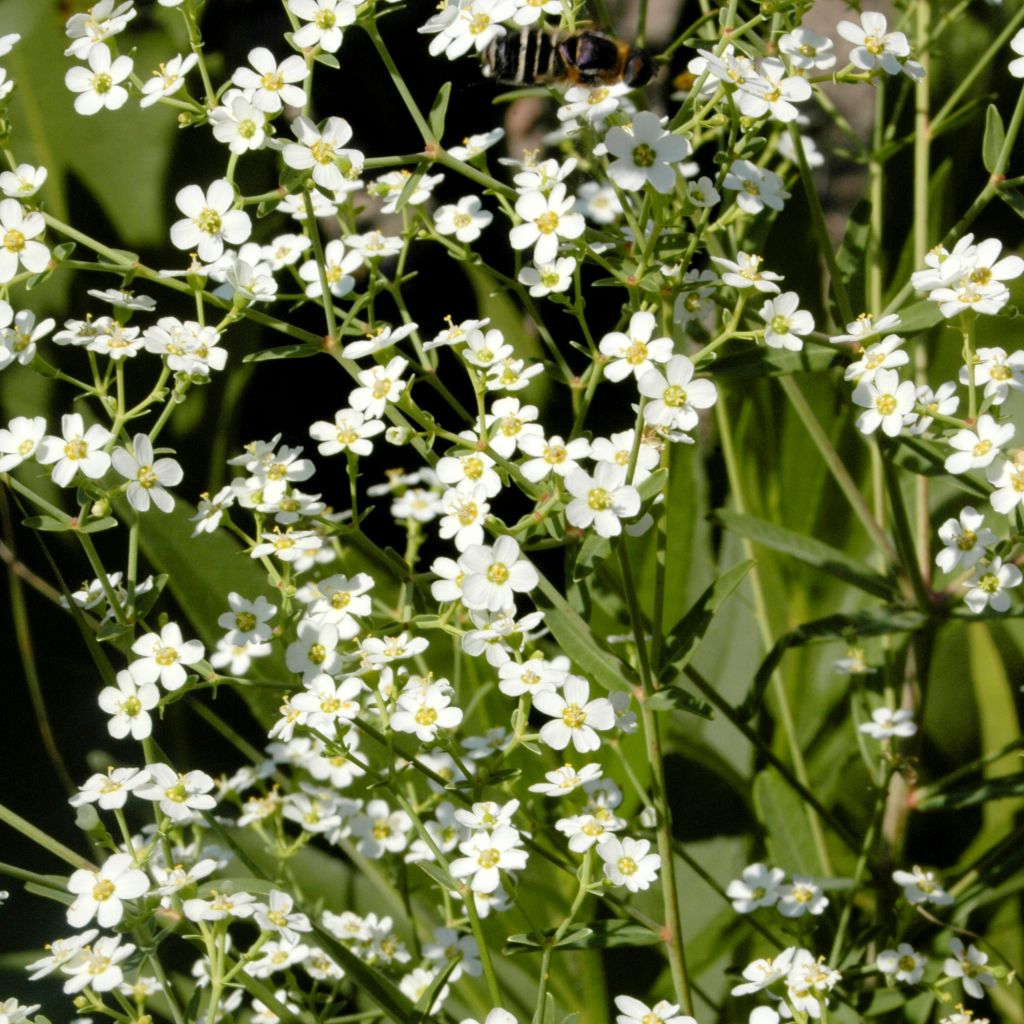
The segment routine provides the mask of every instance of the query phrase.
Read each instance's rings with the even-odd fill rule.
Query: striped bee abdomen
[[[559,36],[540,29],[528,28],[516,33],[510,33],[491,42],[482,55],[484,75],[504,84],[519,85],[541,84],[564,79],[566,75],[566,67],[559,50]]]

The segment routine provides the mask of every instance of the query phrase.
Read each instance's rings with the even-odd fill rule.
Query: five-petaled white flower
[[[173,510],[174,498],[165,488],[177,485],[183,479],[183,470],[179,463],[171,458],[155,459],[152,443],[146,434],[138,433],[133,439],[131,452],[123,448],[116,448],[112,455],[113,468],[128,480],[127,495],[129,503],[140,512],[149,511],[151,502],[167,514]]]
[[[657,878],[657,874],[661,866],[660,854],[649,852],[651,844],[648,840],[636,840],[628,837],[621,839],[614,835],[608,837],[597,849],[602,860],[605,877],[613,886],[625,886],[631,893],[647,889]]]
[[[525,868],[528,857],[527,851],[522,848],[521,836],[517,829],[507,824],[500,824],[492,830],[481,830],[476,832],[467,840],[459,844],[459,849],[463,856],[450,862],[450,873],[456,878],[472,877],[470,887],[474,892],[493,893],[498,887],[501,871],[516,871]]]
[[[67,920],[74,928],[82,928],[94,919],[101,928],[112,928],[120,922],[124,913],[123,901],[135,899],[143,895],[149,888],[149,880],[146,874],[135,866],[134,858],[128,853],[117,853],[108,858],[98,870],[80,869],[73,872],[68,881],[68,890],[76,897],[67,912]]]
[[[917,731],[917,727],[913,720],[913,712],[909,709],[901,709],[895,710],[885,707],[879,707],[872,711],[872,721],[863,723],[859,727],[859,731],[877,740],[888,740],[894,737],[909,737],[915,735]]]
[[[571,743],[578,752],[585,753],[599,749],[601,741],[596,730],[604,731],[613,728],[616,724],[614,708],[607,698],[589,699],[589,682],[582,677],[569,675],[561,691],[543,691],[535,694],[533,702],[536,709],[553,719],[541,727],[539,735],[542,742],[556,750],[563,750]]]
[[[516,593],[530,593],[539,583],[538,573],[529,560],[521,556],[520,546],[513,537],[506,535],[498,538],[493,545],[470,545],[458,560],[463,571],[462,588],[462,600],[468,609],[497,612],[513,607]]]
[[[520,250],[534,246],[533,260],[537,264],[547,264],[554,261],[558,253],[559,239],[573,240],[579,237],[585,229],[585,221],[582,214],[573,212],[575,197],[566,194],[566,186],[559,181],[547,195],[538,190],[529,191],[519,197],[516,203],[515,212],[525,222],[512,228],[510,232],[510,241],[513,249]]]
[[[617,537],[622,531],[621,519],[630,519],[640,512],[641,502],[638,490],[626,482],[628,466],[607,462],[598,462],[592,476],[579,467],[565,477],[566,489],[573,499],[567,505],[565,511],[567,523],[580,529],[592,528],[601,537]]]
[[[938,906],[952,905],[953,899],[945,891],[933,873],[915,865],[911,872],[900,870],[894,871],[892,875],[893,881],[904,888],[904,897],[912,904],[932,903]]]
[[[1000,556],[994,556],[989,563],[980,563],[975,569],[974,575],[964,584],[970,588],[964,598],[965,603],[972,612],[979,614],[990,606],[994,612],[1004,613],[1010,608],[1010,596],[1007,591],[1020,585],[1022,578],[1022,571],[1012,563],[1004,564]]]
[[[195,664],[203,658],[204,650],[202,642],[198,640],[184,641],[180,627],[175,622],[167,622],[161,629],[160,633],[147,633],[132,644],[132,652],[141,656],[130,664],[134,675],[140,683],[160,682],[167,691],[175,691],[185,684],[187,674],[184,666]]]
[[[61,424],[62,436],[48,435],[41,440],[36,451],[36,460],[43,465],[54,464],[51,475],[54,482],[61,487],[68,486],[78,471],[90,479],[99,479],[110,468],[111,456],[101,448],[108,443],[112,436],[107,429],[96,423],[85,429],[82,415],[75,413],[62,415]]]
[[[739,913],[745,914],[762,907],[772,906],[778,901],[781,885],[785,877],[785,871],[776,867],[769,867],[762,863],[754,863],[744,868],[740,879],[735,879],[730,882],[726,890],[727,897],[731,899],[733,908]]]
[[[109,47],[103,43],[96,43],[88,50],[87,59],[88,67],[74,66],[65,73],[65,84],[70,91],[78,94],[74,102],[75,112],[86,116],[94,114],[103,109],[117,110],[128,100],[128,91],[120,84],[132,73],[133,60],[124,54],[113,59]]]
[[[971,944],[965,948],[964,944],[960,938],[954,936],[950,941],[950,947],[953,957],[945,959],[943,967],[944,974],[948,977],[961,979],[965,992],[973,998],[980,999],[984,997],[984,989],[996,985],[996,980],[992,973],[984,967],[988,961],[988,955]]]
[[[222,178],[211,182],[205,193],[200,186],[192,184],[180,189],[175,198],[176,206],[186,217],[171,225],[170,238],[175,247],[184,250],[196,250],[201,261],[208,263],[218,260],[223,255],[225,242],[236,246],[245,241],[251,233],[251,220],[243,210],[231,208],[235,201],[235,191],[230,181]]]
[[[101,690],[97,700],[102,711],[112,716],[108,724],[108,730],[114,738],[121,739],[130,734],[134,740],[143,740],[152,734],[152,720],[148,712],[159,704],[161,694],[154,682],[140,682],[136,677],[133,669],[118,671],[116,678],[116,686],[108,686]]]
[[[685,355],[676,355],[671,358],[664,370],[652,366],[638,381],[638,391],[649,400],[643,407],[643,418],[648,425],[674,431],[691,431],[698,424],[698,410],[711,408],[717,400],[717,388],[713,382],[703,379],[693,380],[695,369],[692,361]]]
[[[609,167],[608,174],[619,187],[626,191],[639,191],[647,182],[659,193],[668,194],[675,186],[677,165],[688,156],[691,150],[690,144],[684,137],[666,131],[657,115],[647,110],[636,114],[631,125],[612,127],[605,136],[605,145],[610,155],[616,158]]]

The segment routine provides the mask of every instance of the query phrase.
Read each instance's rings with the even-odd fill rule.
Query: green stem
[[[0,820],[22,834],[27,838],[67,863],[76,869],[96,870],[96,866],[91,862],[49,835],[4,805],[0,803]]]

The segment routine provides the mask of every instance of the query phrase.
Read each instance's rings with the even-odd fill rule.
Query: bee
[[[593,85],[608,85],[623,82],[632,89],[648,84],[654,74],[654,63],[649,54],[625,41],[597,32],[587,30],[569,34],[534,27],[511,33],[492,41],[482,54],[483,74],[503,84],[524,85],[561,83]]]

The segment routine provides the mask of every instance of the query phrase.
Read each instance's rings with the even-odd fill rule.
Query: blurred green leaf
[[[738,352],[726,354],[700,365],[700,369],[712,371],[715,378],[734,380],[746,380],[787,375],[808,372],[822,372],[834,366],[842,365],[845,361],[845,355],[840,349],[809,346],[801,351],[795,352],[762,347],[745,349]]]
[[[439,90],[431,107],[429,115],[429,126],[434,139],[438,141],[443,139],[446,117],[451,91],[451,82],[445,81]]]
[[[758,818],[767,833],[769,854],[773,865],[780,867],[789,873],[813,877],[820,867],[817,857],[815,844],[809,825],[804,801],[772,767],[758,773],[753,783],[753,798]]]
[[[658,935],[642,925],[626,920],[613,919],[592,921],[574,928],[554,948],[566,950],[596,949],[653,945],[662,942]],[[542,931],[543,941],[539,941],[535,936],[524,934],[511,935],[506,940],[505,954],[510,955],[542,951],[558,930],[552,928]]]
[[[986,110],[984,134],[982,144],[982,161],[986,170],[991,174],[996,171],[998,164],[998,159],[1005,142],[1005,131],[1002,118],[997,107],[993,104],[989,104]]]
[[[984,803],[993,800],[1024,796],[1024,771],[985,781],[977,785],[960,787],[931,795],[915,803],[915,810],[926,811],[960,808]]]

